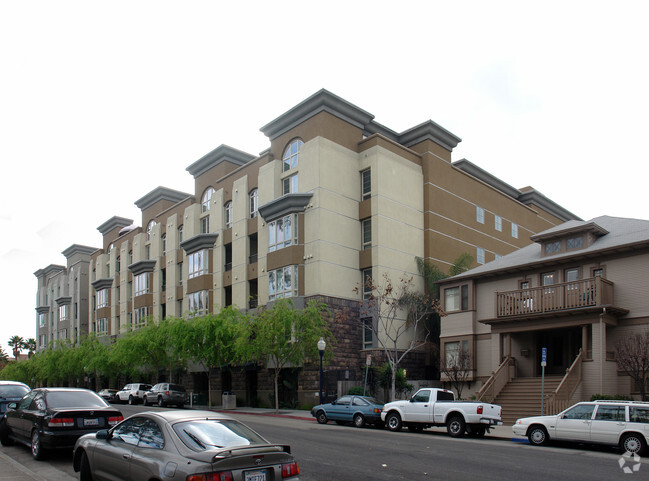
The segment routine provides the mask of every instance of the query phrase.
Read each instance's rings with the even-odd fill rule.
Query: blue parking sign
[[[547,357],[547,348],[543,347],[542,350],[542,354],[541,365],[544,366],[546,365]]]

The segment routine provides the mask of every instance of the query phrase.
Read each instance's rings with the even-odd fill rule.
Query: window
[[[188,303],[188,309],[190,316],[195,316],[207,313],[208,309],[208,291],[204,290],[192,293],[187,295]]]
[[[447,368],[456,367],[465,369],[469,367],[469,344],[468,340],[464,340],[460,341],[450,342],[445,343],[445,362]]]
[[[529,289],[530,287],[530,282],[528,281],[521,281],[520,284],[520,289]]]
[[[108,289],[103,289],[96,292],[96,307],[97,309],[107,307],[108,305]]]
[[[303,144],[302,140],[296,139],[289,144],[285,150],[283,157],[283,172],[298,166],[299,151]]]
[[[43,313],[39,314],[39,326],[40,328],[44,328],[46,325],[47,315]]]
[[[373,290],[372,287],[372,268],[366,268],[368,269],[363,269],[361,273],[362,277],[362,285],[363,299],[371,299]]]
[[[116,261],[116,275],[119,275],[121,268],[121,260],[120,256],[117,256]]]
[[[566,411],[562,416],[563,419],[590,420],[592,418],[592,414],[594,410],[595,406],[594,404],[580,404]]]
[[[596,268],[598,269],[593,269],[592,273],[592,277],[603,277],[603,269],[601,268]]]
[[[362,227],[362,250],[366,250],[372,248],[372,238],[371,219],[366,219],[361,221]]]
[[[201,219],[201,233],[209,233],[210,229],[209,216],[209,214],[204,216]]]
[[[269,300],[273,300],[279,298],[297,296],[298,294],[298,275],[297,266],[288,266],[269,272],[268,278],[269,286],[268,290],[269,294]]]
[[[193,253],[187,256],[189,269],[188,272],[188,278],[191,279],[191,278],[206,274],[208,273],[207,264],[208,266],[208,254],[207,250],[203,249]]]
[[[148,223],[146,231],[146,241],[150,241],[151,239],[151,235],[156,224],[157,223],[153,220],[152,220]]]
[[[226,203],[224,207],[225,211],[225,228],[228,229],[232,227],[233,219],[233,211],[232,202],[230,201]]]
[[[297,222],[298,218],[297,214],[290,214],[268,224],[269,231],[268,235],[269,241],[269,252],[272,252],[288,246],[298,244],[297,233]]]
[[[497,215],[495,215],[494,220],[494,226],[495,230],[501,232],[502,230],[502,220],[501,216]]]
[[[361,172],[361,186],[362,200],[368,200],[371,196],[371,171],[372,170],[368,169]]]
[[[250,206],[249,204],[250,210],[250,218],[255,218],[258,214],[258,189],[253,189],[250,193],[249,197],[250,199]]]
[[[461,286],[461,310],[465,311],[468,310],[469,302],[469,292],[468,285],[465,285]]]
[[[210,206],[212,197],[215,192],[215,189],[211,187],[208,187],[203,194],[201,201],[201,212],[204,213],[210,210]]]
[[[108,327],[109,319],[107,318],[101,318],[97,320],[96,326],[96,330],[98,334],[108,334]]]
[[[484,264],[485,262],[485,252],[484,248],[477,247],[477,263],[480,264]]]
[[[153,421],[149,419],[145,419],[141,426],[140,437],[138,445],[138,448],[143,448],[162,449],[164,446],[164,437],[158,425]]]
[[[366,318],[363,318],[362,321],[364,327],[364,331],[363,348],[367,349],[373,347],[373,319],[370,317]]]
[[[134,295],[137,296],[149,293],[149,273],[143,273],[134,277],[134,281],[135,287]]]
[[[178,227],[177,231],[178,243],[178,247],[180,247],[180,245],[183,241],[183,225],[182,225]]]
[[[224,244],[225,259],[224,271],[231,271],[232,269],[232,243]]]
[[[579,236],[581,237],[569,238],[566,241],[566,246],[567,250],[583,248],[583,237]]]
[[[572,269],[566,269],[565,272],[565,277],[564,281],[567,282],[574,282],[578,280],[579,278],[579,269],[575,268],[570,268]]]
[[[561,242],[559,241],[555,241],[553,242],[549,242],[545,244],[545,253],[546,255],[550,255],[561,251]]]
[[[145,259],[150,259],[150,245],[146,245],[145,248]]]
[[[511,226],[511,236],[514,238],[518,238],[518,225],[514,223],[512,223]]]
[[[149,308],[147,307],[140,307],[142,308],[138,308],[134,309],[134,325],[137,326],[144,324],[149,314]]]
[[[649,423],[649,408],[629,406],[629,410],[630,420],[632,422],[645,423]]]
[[[129,255],[129,265],[133,263],[133,251],[131,250],[128,255]]]
[[[460,310],[460,287],[454,287],[445,289],[445,311],[455,311]]]
[[[69,306],[67,305],[62,305],[60,306],[59,307],[59,321],[65,321],[69,319]]]
[[[546,273],[542,274],[542,282],[543,286],[547,286],[552,285],[555,283],[555,273],[553,272],[549,272],[551,273]]]
[[[484,224],[485,221],[484,216],[485,218],[485,213],[484,208],[477,206],[476,207],[476,221],[480,223]]]
[[[162,242],[162,254],[164,255],[166,252],[166,234],[162,234],[161,238]]]
[[[291,193],[298,193],[298,176],[299,175],[295,174],[290,176],[283,179],[283,194],[285,195]]]
[[[429,402],[430,398],[430,391],[428,390],[421,390],[423,391],[419,391],[412,397],[412,402],[421,402],[425,403]]]
[[[595,416],[594,420],[606,421],[625,422],[625,412],[626,410],[625,406],[599,405]]]
[[[177,266],[178,281],[178,285],[182,286],[183,282],[183,263],[179,263]]]

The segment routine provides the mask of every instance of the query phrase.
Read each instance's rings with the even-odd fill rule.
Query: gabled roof
[[[649,221],[645,220],[605,216],[601,216],[588,221],[569,221],[533,236],[534,244],[529,245],[493,261],[442,281],[440,283],[454,282],[458,279],[488,277],[506,274],[510,272],[525,270],[545,265],[566,262],[577,257],[582,258],[589,258],[596,257],[610,253],[636,250],[642,248],[649,248]],[[584,248],[561,252],[550,256],[543,256],[541,241],[548,238],[556,237],[561,233],[581,232],[580,231],[595,233],[599,236],[593,243]]]

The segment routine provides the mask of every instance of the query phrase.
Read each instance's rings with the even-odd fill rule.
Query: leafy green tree
[[[328,345],[332,346],[335,341],[324,319],[330,313],[325,305],[311,300],[304,310],[295,309],[291,299],[280,299],[270,308],[262,309],[258,315],[250,320],[246,326],[247,330],[238,339],[238,352],[242,359],[253,360],[263,363],[274,372],[274,389],[275,412],[279,412],[279,380],[282,369],[290,365],[294,366],[303,364],[309,359],[319,359],[317,343],[320,338],[324,338]],[[331,350],[327,350],[327,357],[331,357]]]
[[[234,362],[240,357],[237,352],[238,339],[242,332],[242,327],[247,324],[247,316],[233,306],[228,306],[218,313],[194,318],[173,325],[173,338],[177,340],[180,352],[176,354],[186,353],[187,357],[201,366],[208,372],[208,405],[212,405],[211,392],[211,378],[210,374],[212,369],[223,369]]]
[[[6,352],[2,346],[0,346],[0,366],[5,366],[8,362],[8,356]]]
[[[20,336],[15,335],[17,336],[12,336],[8,342],[9,347],[11,347],[15,359],[18,360],[18,357],[21,351],[24,347],[24,339]]]

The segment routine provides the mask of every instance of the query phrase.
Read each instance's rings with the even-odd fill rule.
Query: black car
[[[0,414],[3,414],[6,410],[9,403],[18,401],[24,397],[30,390],[29,386],[21,382],[11,381],[0,381]]]
[[[4,416],[0,421],[0,442],[4,447],[17,442],[30,446],[33,457],[38,460],[43,458],[45,450],[55,448],[73,448],[76,441],[82,435],[114,426],[123,420],[122,413],[114,408],[94,392],[86,389],[66,388],[39,388],[31,391],[16,403],[10,403]]]

